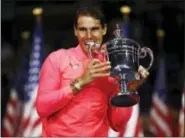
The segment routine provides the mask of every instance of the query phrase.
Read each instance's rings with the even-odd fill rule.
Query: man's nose
[[[92,38],[92,33],[89,29],[87,32],[87,36],[86,34],[87,38]]]

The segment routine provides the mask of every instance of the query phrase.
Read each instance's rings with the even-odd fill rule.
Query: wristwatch
[[[72,87],[74,94],[77,94],[82,88],[82,82],[78,79],[73,80],[75,81],[71,81],[73,82],[69,85]]]

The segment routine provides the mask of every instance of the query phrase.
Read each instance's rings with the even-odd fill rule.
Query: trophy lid
[[[116,28],[113,33],[114,34],[116,38],[121,37],[121,31],[122,31],[119,26],[119,24],[116,24]]]
[[[108,45],[111,44],[114,46],[117,45],[128,45],[133,46],[139,48],[140,48],[140,47],[139,43],[134,40],[127,38],[124,36],[123,29],[121,29],[119,24],[116,24],[115,26],[115,30],[114,31],[113,30],[114,38],[109,41],[108,44]]]

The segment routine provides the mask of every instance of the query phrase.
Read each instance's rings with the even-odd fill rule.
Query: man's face
[[[106,25],[105,25],[104,29],[100,23],[100,21],[92,17],[88,16],[80,16],[77,21],[77,27],[75,29],[75,34],[77,37],[80,45],[83,51],[87,53],[88,49],[88,45],[85,43],[89,42],[93,42],[92,41],[97,43],[101,45],[101,44],[103,40],[103,35],[107,34],[106,33],[106,29],[107,31]],[[94,50],[93,52],[95,52]]]

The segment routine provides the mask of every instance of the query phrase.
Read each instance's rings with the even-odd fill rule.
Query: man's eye
[[[96,27],[92,28],[92,31],[99,31],[101,29],[99,27]]]
[[[80,28],[77,30],[82,31],[86,31],[86,29],[84,28]]]

